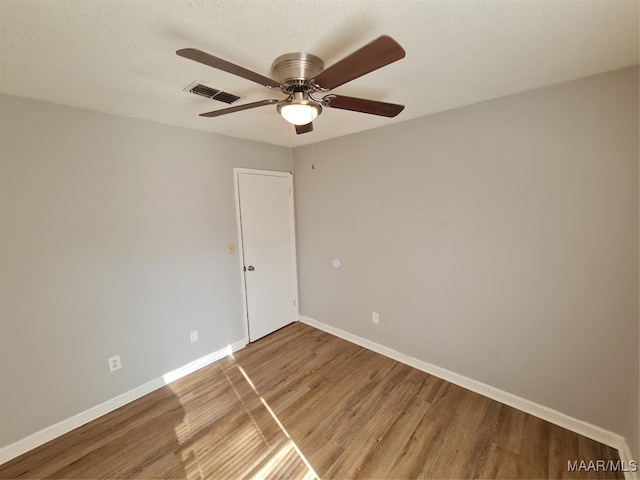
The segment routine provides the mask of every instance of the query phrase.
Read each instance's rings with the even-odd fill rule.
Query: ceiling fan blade
[[[235,75],[265,86],[277,88],[281,85],[274,80],[214,56],[194,48],[187,48],[176,51],[176,54],[183,57],[209,66]]]
[[[279,102],[279,100],[273,99],[264,100],[222,109],[205,113],[200,114],[199,116],[204,117],[215,117],[244,110],[250,109],[263,106],[275,104]]]
[[[326,95],[323,100],[323,105],[328,107],[341,109],[376,115],[388,117],[395,117],[405,108],[404,105],[394,104],[371,100],[352,97],[335,95]]]
[[[314,80],[316,85],[324,89],[331,90],[341,85],[405,57],[406,53],[402,47],[390,36],[383,35],[375,40],[356,51],[325,70],[318,74]]]
[[[313,131],[313,123],[311,122],[305,125],[295,125],[295,129],[297,134],[302,134],[307,133]]]

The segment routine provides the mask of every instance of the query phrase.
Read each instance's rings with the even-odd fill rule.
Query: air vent
[[[222,91],[208,86],[200,83],[196,81],[189,85],[185,90],[194,94],[226,103],[231,104],[241,98],[240,97],[227,92]]]
[[[238,100],[241,97],[225,92],[220,91],[217,95],[211,98],[230,104]]]

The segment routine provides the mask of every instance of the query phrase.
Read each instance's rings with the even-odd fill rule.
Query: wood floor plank
[[[363,405],[356,410],[348,421],[342,422],[332,437],[333,441],[342,446],[343,450],[326,471],[327,476],[337,478],[352,478],[376,448],[379,442],[404,409],[415,393],[416,383],[411,381],[413,369],[408,369],[403,365],[398,365],[393,375],[388,375],[385,382],[379,385],[377,390],[364,399]]]
[[[429,421],[435,425],[440,427],[425,449],[427,453],[420,470],[415,474],[413,478],[474,478],[469,471],[471,462],[475,462],[477,454],[473,451],[476,444],[486,440],[477,435],[482,426],[484,416],[483,403],[489,399],[452,384],[430,409]],[[435,431],[428,424],[428,432]]]
[[[423,416],[416,428],[411,432],[409,438],[400,454],[395,460],[391,469],[388,473],[389,478],[421,478],[421,473],[424,470],[426,458],[432,458],[429,452],[430,448],[435,445],[436,440],[440,435],[442,431],[442,427],[435,422],[431,420],[429,416]]]
[[[577,476],[568,470],[568,461],[576,460],[579,456],[580,446],[578,437],[567,430],[557,427],[550,429],[549,452],[549,475],[553,478],[563,479],[572,478],[577,478]]]
[[[519,458],[520,458],[518,475],[527,478],[549,478],[549,451],[550,429],[553,424],[529,415],[525,417],[523,431],[522,435],[524,438],[521,444]],[[536,441],[526,441],[526,439],[536,439]]]
[[[0,478],[316,478],[602,478],[623,478],[622,472],[599,471],[569,472],[568,461],[619,461],[618,453],[613,449],[301,323],[294,323],[208,366],[0,466]]]
[[[407,432],[415,432],[419,424],[425,416],[430,404],[421,399],[414,397],[410,401],[386,432],[378,441],[376,446],[355,472],[353,478],[372,478],[376,476],[385,478],[389,477],[389,472],[405,448],[406,444],[411,437],[407,437]]]
[[[492,443],[490,448],[488,457],[478,478],[509,479],[513,479],[518,478],[517,455],[512,451],[501,447],[496,443]],[[553,478],[560,478],[558,477],[550,477]]]
[[[525,438],[523,435],[524,431],[524,423],[526,416],[520,411],[508,406],[503,405],[501,411],[501,420],[494,437],[494,441],[500,449],[512,452],[519,456],[522,443]]]

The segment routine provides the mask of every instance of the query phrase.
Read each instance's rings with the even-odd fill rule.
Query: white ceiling
[[[639,0],[150,0],[0,0],[0,92],[285,146],[310,143],[402,121],[453,108],[619,68],[639,64]],[[280,96],[259,85],[177,56],[174,51],[188,47],[198,48],[272,78],[271,62],[282,53],[301,51],[321,56],[327,67],[382,34],[392,35],[406,50],[406,58],[335,89],[334,93],[405,104],[406,108],[395,120],[329,108],[316,120],[314,133],[297,136],[272,105],[215,118],[200,118],[197,114],[228,106],[183,91],[194,79],[243,97],[236,104]]]

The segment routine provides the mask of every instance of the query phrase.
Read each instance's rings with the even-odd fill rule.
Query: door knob
[[[252,271],[256,270],[255,269],[254,267],[250,265],[250,266],[247,267],[247,270]]]

